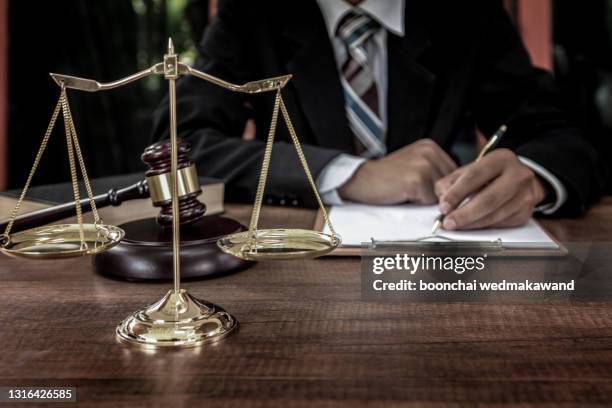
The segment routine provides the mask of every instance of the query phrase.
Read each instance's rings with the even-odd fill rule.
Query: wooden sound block
[[[125,237],[119,244],[105,252],[94,256],[93,263],[95,271],[105,276],[134,281],[157,280],[173,280],[172,255],[172,229],[168,227],[161,228],[154,217],[132,221],[118,226],[126,232]],[[244,269],[254,264],[222,252],[217,245],[217,240],[226,235],[247,230],[244,226],[234,220],[219,216],[206,216],[191,224],[181,225],[181,243],[180,247],[181,279],[187,279],[220,276]]]

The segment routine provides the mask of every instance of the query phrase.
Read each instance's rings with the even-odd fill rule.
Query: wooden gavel
[[[125,201],[150,197],[154,206],[161,208],[156,220],[161,227],[170,227],[172,223],[170,156],[170,142],[165,140],[156,143],[146,148],[141,157],[149,168],[145,174],[145,179],[125,188],[111,189],[107,193],[94,196],[94,201],[97,208],[102,208],[108,206],[119,206]],[[182,140],[178,140],[178,169],[179,209],[180,225],[192,224],[203,217],[206,211],[206,206],[197,199],[201,191],[198,175],[195,165],[188,156],[191,146],[189,142]],[[13,227],[14,232],[36,227],[76,215],[75,201],[34,211],[17,217]],[[81,199],[80,204],[83,212],[91,211],[91,206],[88,199]],[[0,232],[5,229],[8,223],[4,222],[0,224]]]

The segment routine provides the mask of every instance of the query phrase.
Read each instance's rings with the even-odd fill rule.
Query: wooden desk
[[[158,298],[169,288],[168,284],[138,284],[109,280],[93,274],[88,258],[46,262],[19,261],[2,257],[0,261],[0,385],[29,386],[76,386],[79,403],[101,407],[170,406],[250,406],[309,407],[321,405],[335,407],[386,406],[436,407],[483,406],[578,407],[612,405],[612,303],[537,303],[526,305],[464,304],[383,304],[361,302],[358,258],[341,258],[307,261],[263,263],[241,273],[219,279],[185,283],[193,293],[223,306],[241,321],[240,331],[217,345],[197,349],[151,353],[116,343],[114,326],[129,313]],[[612,240],[612,199],[606,199],[580,220],[548,220],[543,223],[562,240]],[[267,207],[262,214],[262,225],[310,226],[314,218],[314,211]],[[246,223],[249,207],[230,205],[227,214]]]

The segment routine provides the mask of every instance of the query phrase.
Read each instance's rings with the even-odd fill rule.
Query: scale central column
[[[169,106],[170,128],[171,154],[171,163],[172,225],[173,251],[173,268],[174,294],[180,293],[180,234],[178,172],[178,156],[176,106],[176,80],[179,76],[178,69],[178,58],[171,39],[169,39],[168,48],[168,52],[164,57],[164,77],[169,81]]]
[[[180,241],[179,184],[183,182],[178,174],[178,153],[177,132],[176,81],[180,75],[178,59],[171,40],[168,41],[168,53],[164,55],[163,70],[164,77],[169,81],[169,104],[171,155],[171,198],[172,206],[173,270],[174,286],[158,301],[128,316],[116,329],[117,336],[121,341],[150,348],[171,347],[191,347],[222,339],[238,327],[238,322],[228,313],[214,304],[196,298],[180,287]]]

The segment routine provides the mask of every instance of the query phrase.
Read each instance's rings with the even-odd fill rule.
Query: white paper
[[[371,242],[372,238],[379,241],[411,241],[421,239],[430,235],[434,220],[440,213],[437,205],[423,206],[409,204],[397,206],[376,206],[357,204],[350,204],[332,207],[329,216],[336,231],[342,238],[342,247],[353,247],[360,246],[364,242]],[[559,247],[532,218],[526,225],[515,228],[489,229],[462,231],[452,231],[440,230],[440,234],[453,240],[470,241],[494,241],[500,238],[505,248],[536,248],[555,249]],[[326,225],[324,232],[330,232]]]

